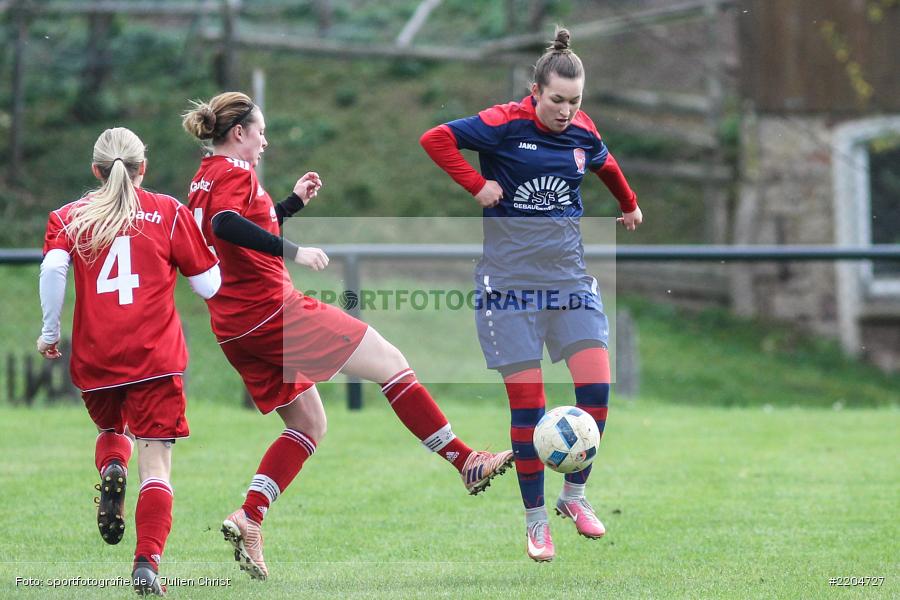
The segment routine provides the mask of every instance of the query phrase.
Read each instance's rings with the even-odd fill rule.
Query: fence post
[[[360,291],[359,260],[358,255],[354,254],[349,254],[344,261],[344,287],[345,293],[344,298],[348,300],[347,292],[352,292],[355,296],[358,299]],[[348,400],[348,410],[362,410],[363,394],[361,383],[359,379],[355,377],[349,377],[347,386]],[[358,301],[355,302],[350,301],[345,302],[347,310],[353,317],[360,318],[360,307]]]
[[[630,312],[626,309],[618,309],[616,316],[616,394],[628,398],[633,398],[638,395],[640,384],[639,378],[640,369],[636,326]]]
[[[722,49],[719,20],[720,14],[720,6],[718,0],[708,0],[703,10],[706,17],[707,48],[705,57],[706,87],[708,102],[708,110],[706,116],[706,125],[713,140],[713,147],[709,152],[708,159],[709,171],[713,172],[722,166],[724,159],[720,130],[724,95],[722,79]],[[703,192],[706,217],[705,225],[707,242],[718,244],[727,243],[729,218],[728,201],[728,194],[721,183],[705,177],[703,185]]]
[[[222,38],[219,59],[219,82],[222,88],[228,90],[234,89],[236,84],[236,45],[235,41],[237,24],[237,13],[240,7],[239,0],[222,0]]]
[[[11,76],[12,92],[11,102],[12,106],[10,141],[10,155],[8,181],[12,186],[22,182],[21,172],[23,156],[22,143],[24,136],[24,127],[25,95],[24,66],[26,46],[28,34],[28,17],[26,13],[28,0],[16,0],[10,8],[14,39],[13,64]]]

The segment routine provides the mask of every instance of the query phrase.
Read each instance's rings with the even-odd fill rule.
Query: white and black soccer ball
[[[554,409],[546,413],[537,424],[534,431],[533,442],[539,458],[549,468],[560,473],[571,473],[580,471],[588,467],[595,458],[600,439],[599,430],[592,416],[575,406],[562,406]]]

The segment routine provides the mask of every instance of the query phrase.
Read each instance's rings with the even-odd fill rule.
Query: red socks
[[[307,459],[315,452],[316,444],[311,438],[301,432],[286,428],[267,450],[253,479],[242,507],[248,517],[258,523],[262,523],[265,514],[269,507],[290,484],[299,472]]]
[[[148,478],[142,483],[137,503],[135,518],[137,541],[135,556],[145,556],[158,567],[172,524],[172,515],[173,493],[169,484],[164,480],[156,478]]]
[[[133,446],[131,438],[125,435],[116,433],[113,431],[102,431],[97,438],[95,448],[95,464],[98,470],[101,475],[111,460],[118,460],[126,469],[131,455]]]
[[[382,392],[387,398],[393,410],[404,425],[430,450],[438,453],[461,472],[466,460],[473,451],[454,435],[448,421],[425,387],[419,383],[413,369],[404,369],[390,378],[382,387]]]
[[[601,348],[589,348],[576,353],[567,359],[567,363],[575,385],[576,406],[589,413],[597,423],[602,437],[608,412],[608,402],[610,386],[610,368],[608,350]]]

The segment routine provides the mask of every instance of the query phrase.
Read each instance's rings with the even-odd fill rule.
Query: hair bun
[[[570,33],[567,29],[561,28],[556,32],[556,37],[552,44],[548,49],[549,50],[560,52],[569,50]]]
[[[198,101],[192,101],[193,109],[183,113],[183,126],[186,131],[195,137],[202,140],[212,139],[215,130],[217,119],[215,112],[209,104]]]
[[[203,104],[198,107],[196,112],[198,119],[198,131],[200,139],[212,139],[217,120],[216,114],[208,104]]]

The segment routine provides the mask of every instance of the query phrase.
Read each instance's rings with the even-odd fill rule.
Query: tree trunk
[[[108,41],[113,15],[94,13],[88,16],[88,39],[86,51],[86,60],[82,73],[81,89],[76,103],[72,110],[75,118],[82,122],[93,122],[101,119],[105,116],[106,108],[103,104],[101,93],[110,72],[110,59],[108,51]]]

